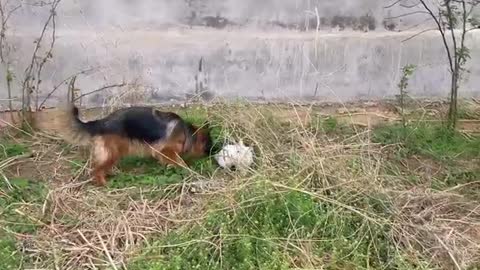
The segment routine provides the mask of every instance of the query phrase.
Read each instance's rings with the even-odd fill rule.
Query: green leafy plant
[[[405,129],[406,128],[408,123],[407,121],[407,117],[405,112],[406,104],[406,100],[408,96],[408,92],[407,90],[409,82],[410,77],[412,76],[415,70],[415,65],[406,65],[402,70],[402,76],[398,85],[399,90],[399,94],[398,99],[399,100],[400,112],[402,120],[402,125]]]

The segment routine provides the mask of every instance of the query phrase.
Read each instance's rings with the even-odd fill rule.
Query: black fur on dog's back
[[[141,142],[152,143],[166,138],[168,126],[173,124],[182,124],[183,120],[177,115],[173,113],[165,113],[157,111],[149,107],[133,107],[121,109],[114,112],[104,118],[87,122],[84,122],[79,119],[79,108],[73,107],[72,112],[77,126],[83,131],[87,132],[90,136],[105,135],[116,135]]]
[[[133,140],[149,143],[153,143],[166,138],[168,125],[174,121],[177,123],[181,122],[181,118],[172,114],[166,114],[161,117],[151,108],[145,107],[131,107],[118,110],[109,115],[105,118],[88,122],[82,122],[78,116],[78,109],[74,108],[74,112],[75,119],[82,129],[88,132],[91,136],[102,135],[116,135]]]
[[[102,119],[84,122],[79,118],[79,109],[73,105],[70,106],[70,126],[73,137],[81,138],[75,141],[85,141],[94,136],[109,135],[115,135],[135,141],[151,144],[168,139],[168,137],[177,135],[183,133],[186,139],[184,147],[186,151],[190,147],[197,135],[197,129],[192,124],[185,121],[178,115],[172,112],[162,112],[150,107],[143,107],[139,106],[120,109],[114,112]],[[212,140],[207,133],[205,144],[205,150],[210,152],[212,147]]]

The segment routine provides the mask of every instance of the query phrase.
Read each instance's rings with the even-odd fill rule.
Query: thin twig
[[[0,14],[1,20],[0,41],[0,58],[2,63],[6,63],[5,56],[4,48],[6,41],[6,32],[8,28],[8,21],[11,15],[22,6],[20,5],[19,5],[13,8],[6,14],[4,9],[8,6],[4,5],[2,1],[0,1]],[[10,52],[9,51],[8,48],[6,53]]]
[[[388,5],[383,7],[384,9],[388,9],[396,5],[402,1],[403,0],[397,0],[391,4]]]
[[[110,263],[114,270],[118,270],[118,269],[111,256],[110,253],[107,248],[99,232],[97,230],[96,232],[97,236],[107,257]]]
[[[77,77],[78,75],[82,75],[94,70],[96,69],[94,68],[89,68],[76,73],[72,75],[71,75],[63,80],[54,87],[53,90],[49,92],[45,98],[38,107],[41,109],[48,99],[63,85],[68,81],[72,79],[73,77]]]
[[[447,252],[449,256],[458,270],[460,270],[462,269],[458,263],[455,257],[451,252],[450,250],[442,240],[435,234],[436,239],[438,240],[441,245]]]
[[[401,41],[402,43],[410,40],[414,38],[423,34],[424,33],[437,30],[436,28],[431,28],[433,29],[427,29],[413,35]]]
[[[62,0],[54,0],[51,4],[51,8],[49,16],[43,26],[41,33],[39,37],[36,41],[36,45],[33,52],[29,66],[25,69],[25,76],[24,80],[22,84],[22,107],[23,117],[22,121],[25,122],[25,114],[31,110],[31,95],[34,90],[36,90],[38,94],[38,89],[37,89],[31,89],[35,87],[30,84],[35,80],[41,80],[41,77],[33,78],[32,76],[34,71],[34,67],[37,62],[38,54],[41,44],[49,26],[53,19],[53,27],[55,28],[55,23],[56,9],[59,4]],[[37,76],[40,75],[44,64],[40,64],[39,70],[41,70],[39,74],[37,70]],[[46,54],[42,59],[42,61],[46,59],[51,57],[50,54]],[[55,41],[54,38],[49,46],[53,49]],[[54,36],[55,34],[55,29],[52,30]]]
[[[89,95],[99,92],[109,89],[117,87],[122,87],[126,85],[126,84],[124,81],[123,83],[117,84],[107,85],[100,88],[87,93],[81,95],[74,99],[74,101],[76,101],[81,98],[86,96]]]
[[[51,40],[48,51],[47,52],[43,58],[38,66],[37,70],[36,79],[36,84],[35,88],[36,92],[35,109],[38,110],[40,109],[38,102],[40,89],[40,85],[42,81],[41,78],[42,71],[44,67],[48,60],[49,59],[53,57],[52,53],[56,40],[56,29],[55,10],[56,6],[52,7],[52,20],[51,18],[52,25],[52,29]]]
[[[451,55],[450,48],[446,39],[446,36],[442,26],[439,20],[439,19],[433,12],[425,2],[424,0],[419,0],[420,2],[428,12],[432,18],[435,22],[439,31],[440,31],[443,43],[445,47],[448,58],[450,68],[451,72],[454,72],[454,68],[452,56]]]
[[[395,16],[387,17],[384,19],[393,20],[391,19],[396,19],[409,16],[417,14],[428,14],[428,12],[422,11],[413,11],[415,12],[411,12]]]

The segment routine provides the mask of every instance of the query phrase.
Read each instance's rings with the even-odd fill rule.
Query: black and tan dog
[[[91,145],[91,150],[94,180],[96,185],[102,186],[106,184],[106,176],[119,159],[128,155],[145,155],[152,156],[163,164],[179,166],[187,166],[182,157],[199,158],[207,156],[212,148],[212,141],[208,126],[198,127],[186,122],[179,116],[172,112],[162,112],[150,107],[132,107],[118,110],[112,113],[105,118],[88,122],[84,122],[79,119],[79,112],[78,108],[70,104],[63,117],[59,119],[62,123],[62,132],[66,139],[76,145]]]

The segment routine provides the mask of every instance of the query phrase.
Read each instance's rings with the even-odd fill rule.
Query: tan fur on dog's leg
[[[93,154],[94,176],[95,184],[98,186],[102,186],[106,185],[106,177],[112,170],[114,165],[120,158],[124,150],[122,151],[122,142],[119,140],[117,140],[113,137],[97,137],[94,141],[92,152]]]
[[[162,162],[166,163],[167,164],[176,166],[181,167],[188,167],[185,161],[181,158],[177,152],[170,148],[166,148],[161,151],[163,157],[162,158]]]

